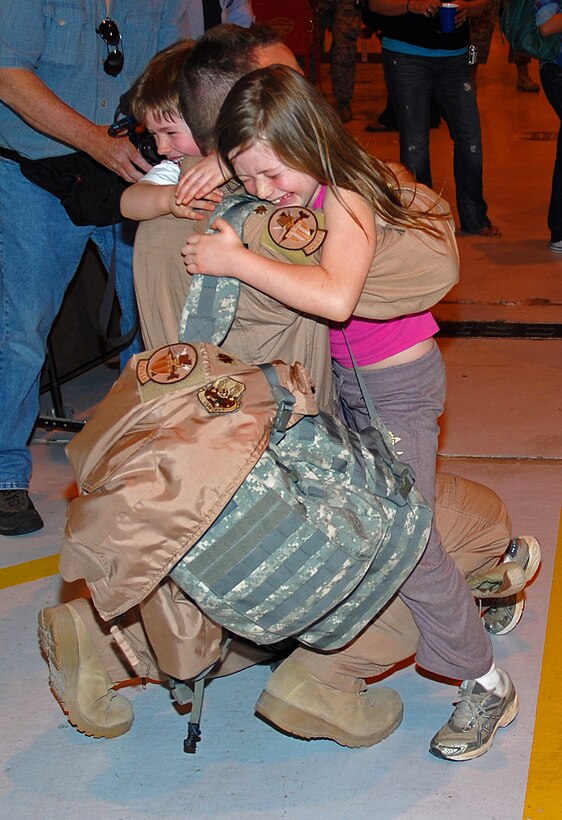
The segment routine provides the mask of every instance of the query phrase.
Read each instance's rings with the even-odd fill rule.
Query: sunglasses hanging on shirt
[[[103,68],[106,74],[114,77],[120,74],[123,68],[124,62],[124,56],[119,47],[121,40],[121,36],[117,24],[108,17],[103,19],[96,30],[106,45],[107,46],[108,54],[103,64]]]

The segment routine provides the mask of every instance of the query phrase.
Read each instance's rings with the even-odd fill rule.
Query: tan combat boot
[[[114,738],[126,733],[131,727],[134,717],[132,705],[127,698],[111,689],[112,684],[108,677],[98,652],[93,644],[81,619],[75,610],[68,603],[42,609],[38,615],[40,644],[49,664],[50,685],[69,720],[79,731],[96,738]]]
[[[276,669],[256,703],[256,713],[284,731],[299,737],[309,739],[329,739],[347,747],[360,747],[374,745],[389,736],[401,723],[403,712],[403,705],[397,692],[387,687],[377,686],[364,693],[350,693],[332,688],[314,677],[310,671],[289,657]]]

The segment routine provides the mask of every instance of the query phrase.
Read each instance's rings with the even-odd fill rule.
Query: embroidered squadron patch
[[[211,383],[206,385],[199,389],[198,394],[198,398],[201,403],[210,414],[214,414],[231,413],[237,411],[241,405],[240,395],[247,389],[244,384],[229,377],[225,376],[218,379]]]
[[[163,385],[173,384],[184,380],[191,373],[197,362],[197,350],[189,344],[174,344],[157,349],[149,358],[139,361],[137,367],[137,378],[142,386],[151,381]]]
[[[268,233],[275,244],[286,250],[302,250],[307,256],[312,254],[322,245],[327,233],[324,229],[319,228],[317,219],[314,212],[305,207],[295,206],[291,206],[273,211],[268,224]]]

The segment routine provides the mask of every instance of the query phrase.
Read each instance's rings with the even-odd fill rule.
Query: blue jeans
[[[454,172],[456,187],[456,198],[461,230],[474,233],[491,224],[487,214],[487,205],[483,197],[483,160],[479,113],[466,55],[447,57],[425,57],[383,50],[384,71],[390,98],[396,114],[400,138],[400,160],[414,175],[419,182],[432,187],[429,147],[430,129],[430,104],[433,95],[454,142]]]
[[[44,360],[48,334],[60,308],[67,287],[74,276],[88,240],[92,239],[96,243],[105,266],[109,266],[113,244],[112,227],[98,228],[94,226],[78,227],[73,224],[56,198],[24,178],[16,163],[0,158],[0,489],[27,489],[31,474],[31,455],[27,446],[39,409],[39,379]],[[116,270],[116,289],[122,313],[121,331],[125,332],[135,325],[137,314],[132,275],[132,241],[134,224],[120,222],[117,226]],[[122,363],[143,347],[138,336],[121,355]]]
[[[554,168],[553,172],[550,202],[548,216],[548,226],[550,230],[552,243],[562,241],[562,125],[559,130]],[[549,62],[542,65],[540,71],[540,78],[545,95],[558,117],[562,121],[562,67],[554,63]]]

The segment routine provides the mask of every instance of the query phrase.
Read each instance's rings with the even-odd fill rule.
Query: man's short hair
[[[191,130],[196,142],[203,153],[208,154],[214,147],[214,129],[220,108],[229,90],[238,79],[259,66],[259,57],[256,53],[257,49],[275,45],[281,42],[279,35],[272,29],[262,24],[254,24],[247,29],[233,24],[222,24],[211,29],[198,40],[183,64],[178,79],[179,101],[180,111]]]

